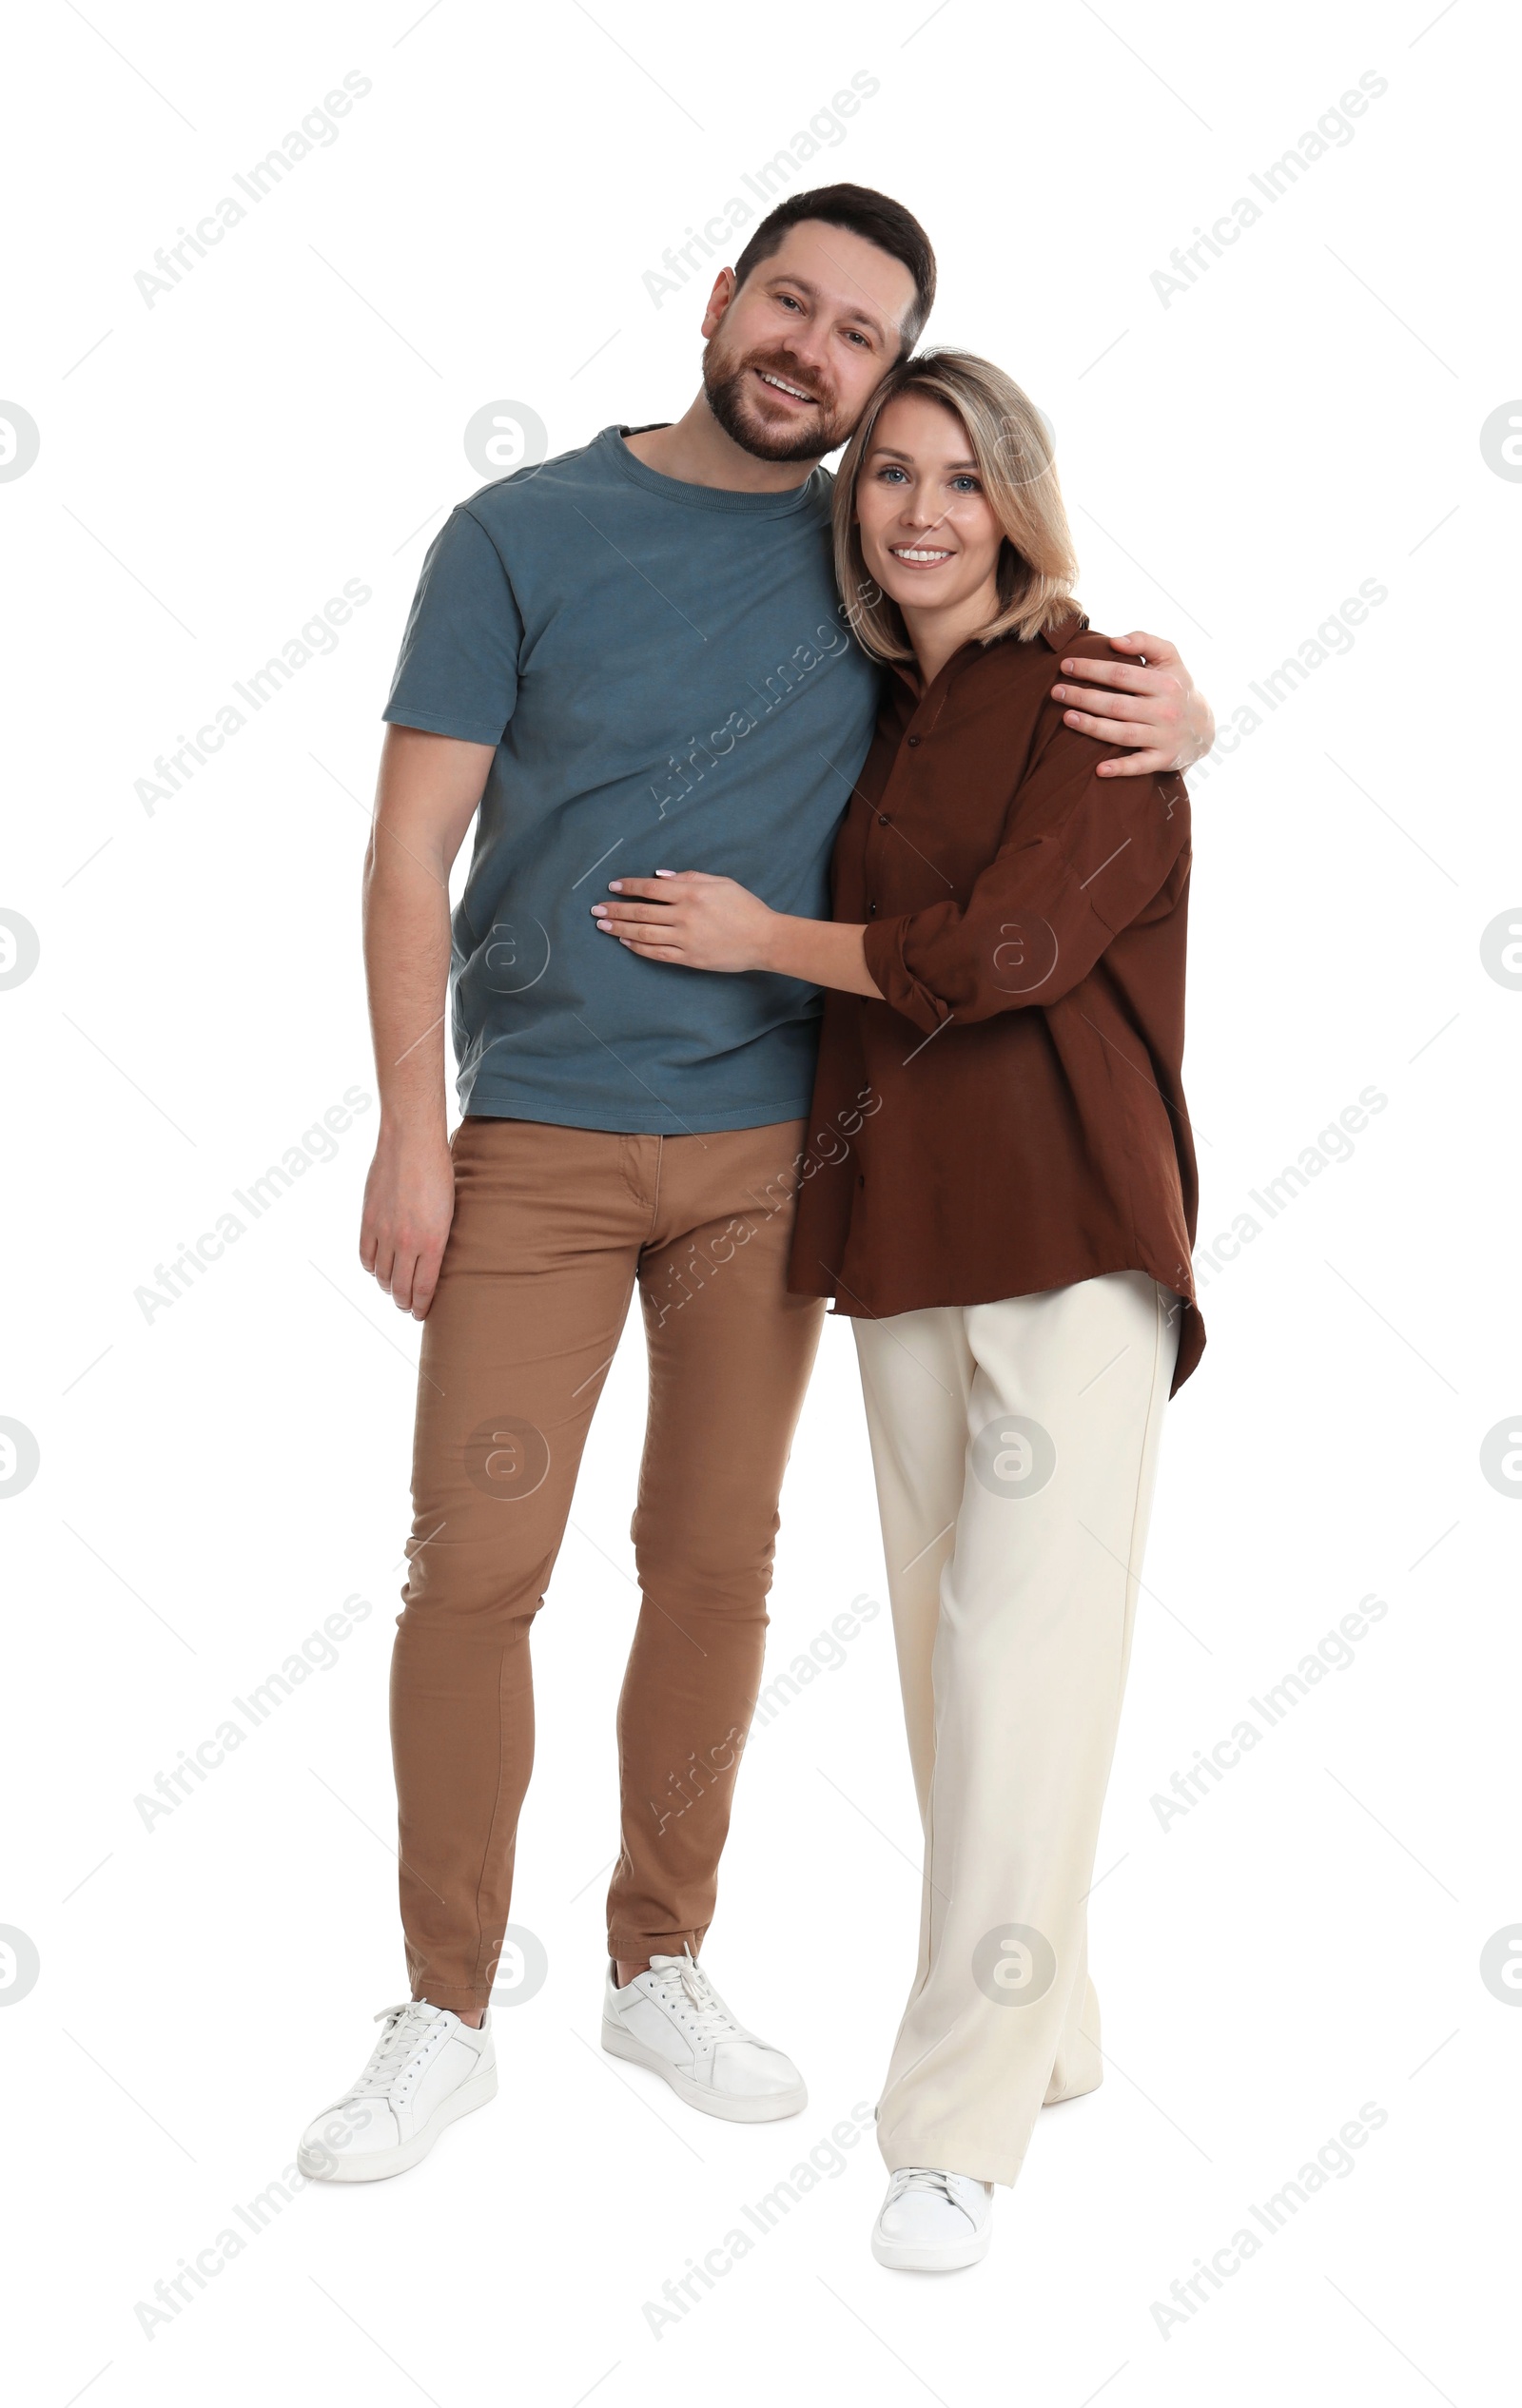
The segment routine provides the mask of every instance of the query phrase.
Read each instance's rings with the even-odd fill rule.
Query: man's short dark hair
[[[737,287],[743,285],[753,269],[776,253],[789,231],[799,223],[816,222],[849,230],[904,263],[915,282],[915,299],[901,326],[901,352],[911,351],[930,312],[935,293],[936,266],[933,250],[922,226],[907,209],[883,193],[850,184],[839,184],[792,194],[762,221],[739,256],[734,268]]]

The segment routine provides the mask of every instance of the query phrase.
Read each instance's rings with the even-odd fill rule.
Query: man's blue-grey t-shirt
[[[481,801],[470,876],[453,923],[453,1022],[464,1112],[634,1133],[679,1134],[764,1125],[809,1112],[821,1001],[815,989],[772,974],[696,972],[638,958],[600,932],[589,912],[614,877],[696,868],[733,877],[783,913],[828,917],[828,867],[835,830],[870,742],[877,689],[875,671],[849,633],[831,573],[829,475],[778,495],[733,492],[675,481],[645,467],[612,426],[584,448],[490,484],[456,509],[432,544],[421,571],[384,720],[497,748]]]

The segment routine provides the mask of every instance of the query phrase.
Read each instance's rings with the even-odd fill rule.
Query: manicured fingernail
[[[662,877],[667,878],[674,876],[675,874],[667,869],[657,869],[655,873],[655,877]]]
[[[1076,662],[1072,660],[1064,660],[1062,664],[1062,668],[1064,674],[1072,675],[1076,673]]]
[[[621,881],[614,881],[609,883],[609,891],[615,893],[621,892]]]

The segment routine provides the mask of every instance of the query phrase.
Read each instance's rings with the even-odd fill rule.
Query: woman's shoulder
[[[1023,636],[1013,630],[985,648],[981,672],[985,693],[1007,708],[1029,709],[1050,697],[1053,681],[1061,675],[1061,663],[1068,659],[1134,662],[1134,656],[1121,652],[1106,634],[1093,628],[1083,612],[1074,608],[1035,634]]]
[[[1038,680],[1052,670],[1056,661],[1068,656],[1101,657],[1112,654],[1109,638],[1092,630],[1085,614],[1074,608],[1035,634],[1023,634],[1014,628],[981,648],[985,671],[995,682],[1014,684],[1033,677]]]
[[[1069,657],[1115,657],[1107,638],[1091,631],[1085,615],[1075,609],[1035,634],[1024,635],[1014,629],[980,648],[968,647],[976,661],[975,678],[978,689],[987,705],[1002,711],[1017,711],[1028,716],[1049,696],[1053,683],[1061,675],[1060,661]]]
[[[1023,636],[1012,631],[988,648],[990,657],[1001,658],[1009,673],[1045,671],[1055,657],[1122,658],[1108,635],[1093,628],[1086,614],[1075,606],[1034,635]]]

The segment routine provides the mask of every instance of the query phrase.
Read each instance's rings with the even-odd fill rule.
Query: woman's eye
[[[954,490],[964,493],[978,493],[981,488],[976,478],[967,475],[962,475],[951,479]]]

